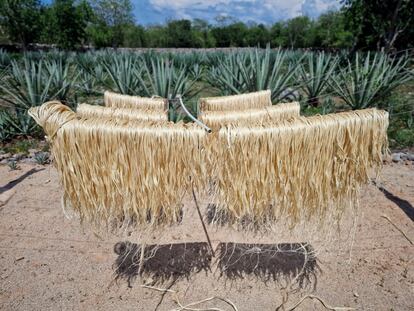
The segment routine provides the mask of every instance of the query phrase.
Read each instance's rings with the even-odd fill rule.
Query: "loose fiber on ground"
[[[64,202],[69,205],[85,220],[98,226],[116,223],[133,224],[152,226],[179,223],[182,216],[182,200],[185,192],[190,188],[193,182],[200,192],[202,188],[200,180],[205,174],[199,146],[203,145],[207,134],[204,130],[193,124],[165,122],[138,122],[116,119],[89,118],[87,119],[77,118],[75,113],[60,103],[52,102],[29,110],[30,115],[40,124],[51,139],[51,151],[64,188]]]
[[[131,108],[149,110],[157,110],[164,111],[168,110],[168,102],[166,99],[157,97],[150,98],[120,94],[115,93],[107,91],[104,94],[104,104],[106,107],[127,108]]]
[[[145,110],[130,108],[123,108],[105,107],[94,105],[80,104],[77,109],[77,115],[84,118],[118,118],[130,120],[141,121],[168,121],[168,115],[167,111],[151,110]]]
[[[272,105],[271,98],[271,90],[266,90],[257,92],[237,95],[217,97],[204,98],[200,98],[199,103],[201,112],[210,111],[226,111],[243,110],[250,109],[267,107]]]
[[[294,102],[290,103],[285,103],[272,106],[255,109],[232,111],[208,111],[202,112],[199,116],[199,120],[208,126],[214,129],[217,129],[229,124],[238,125],[245,124],[249,122],[260,122],[275,121],[287,119],[294,117],[299,117],[300,113],[300,106],[298,102]]]
[[[371,168],[379,168],[382,163],[382,155],[387,149],[388,112],[373,109],[294,119],[286,121],[255,125],[232,125],[221,129],[210,142],[208,150],[210,164],[209,171],[212,182],[215,209],[212,215],[213,222],[222,223],[224,218],[229,223],[240,225],[244,230],[251,224],[256,227],[264,227],[282,219],[289,221],[291,227],[304,220],[314,217],[321,220],[327,218],[328,212],[340,217],[344,208],[351,206],[358,196],[359,187],[369,181],[368,172]]]

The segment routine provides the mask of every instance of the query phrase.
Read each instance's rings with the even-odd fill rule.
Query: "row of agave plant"
[[[305,106],[322,107],[322,113],[330,111],[339,103],[352,109],[358,109],[381,105],[392,90],[413,78],[413,72],[410,68],[410,57],[403,55],[395,57],[381,53],[372,53],[356,54],[351,57],[345,53],[334,54],[294,51],[272,50],[268,48],[225,52],[199,52],[179,53],[102,51],[82,53],[54,52],[33,52],[22,55],[12,55],[0,50],[0,108],[0,141],[19,136],[33,136],[39,134],[39,130],[27,113],[28,108],[40,105],[45,101],[57,99],[74,108],[79,102],[100,103],[105,89],[125,94],[144,96],[158,96],[173,99],[180,95],[189,106],[190,110],[197,114],[195,103],[199,95],[221,95],[236,94],[268,89],[272,90],[272,99],[273,103],[295,99],[301,101]]]

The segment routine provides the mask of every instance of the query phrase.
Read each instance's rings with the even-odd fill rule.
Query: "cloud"
[[[289,19],[301,15],[307,15],[313,18],[317,17],[322,13],[332,8],[339,8],[339,0],[203,0],[133,0],[138,22],[147,24],[160,23],[164,22],[169,19],[185,18],[190,19],[199,18],[214,22],[215,16],[230,16],[244,22],[252,21],[260,23],[272,24],[277,21]]]
[[[307,0],[303,2],[302,7],[302,12],[303,14],[312,18],[317,18],[320,14],[329,10],[332,10],[339,9],[340,5],[338,2],[329,0]]]

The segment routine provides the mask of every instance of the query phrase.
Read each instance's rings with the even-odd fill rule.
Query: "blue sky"
[[[190,19],[199,18],[214,22],[216,16],[230,16],[244,22],[254,22],[259,23],[272,24],[277,21],[284,20],[302,15],[306,15],[313,18],[317,18],[320,14],[329,10],[334,10],[340,7],[339,0],[203,0],[131,0],[134,5],[134,12],[137,22],[144,25],[159,24],[171,19],[179,19],[183,18]]]

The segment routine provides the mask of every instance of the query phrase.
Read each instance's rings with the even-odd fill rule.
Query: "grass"
[[[39,150],[43,152],[48,152],[49,150],[49,144],[46,142],[38,139],[34,139],[20,138],[19,139],[15,139],[6,143],[0,143],[0,150],[4,153],[8,153],[15,154],[20,153],[29,154],[29,150],[31,149],[35,149]]]

